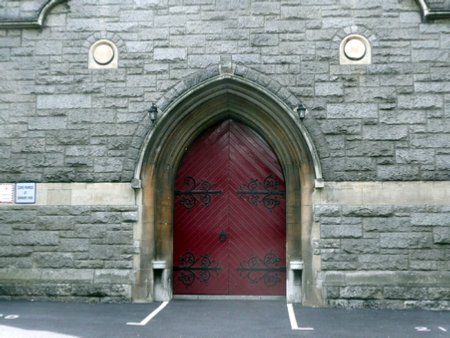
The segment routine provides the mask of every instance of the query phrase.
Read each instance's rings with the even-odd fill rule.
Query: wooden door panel
[[[274,153],[264,140],[250,128],[229,119],[210,129],[200,136],[188,149],[178,170],[175,186],[174,231],[174,268],[174,285],[174,293],[265,295],[283,295],[286,291],[285,257],[286,249],[286,240],[284,180],[281,168]],[[191,208],[187,208],[181,203],[185,192],[194,186],[194,178],[197,186],[193,190],[199,190],[204,182],[208,181],[211,185],[204,185],[217,194],[210,194],[209,202],[204,204],[199,192]],[[191,261],[183,262],[183,257],[197,258],[197,270],[189,271],[186,267]],[[225,242],[219,241],[219,234],[223,229],[227,234]],[[200,276],[189,279],[188,273],[196,273]],[[202,254],[207,264],[201,266]],[[191,177],[188,186],[185,182],[186,177]],[[202,280],[202,272],[209,280]]]
[[[216,129],[202,134],[188,149],[179,167],[175,183],[174,224],[174,272],[173,285],[175,293],[192,294],[228,294],[228,244],[218,241],[218,235],[221,230],[228,228],[228,172],[227,168],[228,160],[228,124],[223,124]],[[199,193],[191,195],[176,192],[189,191],[193,186],[191,182],[188,186],[185,182],[186,177],[193,177],[197,183],[192,192],[205,192],[202,188],[209,188],[213,191],[221,191],[220,193],[204,194]],[[196,204],[191,208],[186,208],[182,202],[183,198],[194,198]],[[195,262],[190,269],[191,262],[184,262],[182,257],[195,257]]]
[[[269,295],[284,295],[286,286],[285,277],[285,202],[284,195],[276,195],[280,204],[271,209],[266,207],[262,201],[267,195],[263,185],[264,179],[270,176],[280,182],[276,190],[284,190],[282,171],[275,154],[261,137],[248,127],[236,124],[232,124],[230,128],[230,161],[229,165],[230,185],[230,208],[229,219],[230,229],[233,229],[233,235],[230,239],[230,294]],[[276,261],[270,263],[264,262],[264,257],[269,258],[276,257]],[[246,190],[253,193],[238,195],[238,190]],[[250,183],[253,178],[254,188]]]

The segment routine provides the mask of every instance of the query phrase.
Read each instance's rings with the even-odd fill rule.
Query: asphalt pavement
[[[353,337],[421,337],[425,338],[438,337],[450,337],[450,312],[436,312],[421,310],[405,310],[399,311],[385,310],[310,308],[299,305],[288,306],[284,301],[218,300],[175,300],[168,303],[134,304],[99,304],[19,301],[0,301],[0,338],[18,337],[22,338],[125,337]]]

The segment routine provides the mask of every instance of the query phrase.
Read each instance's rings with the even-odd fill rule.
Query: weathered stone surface
[[[36,266],[40,268],[53,268],[57,269],[62,268],[69,268],[73,267],[73,255],[69,253],[34,253],[33,256],[33,261]]]
[[[17,231],[12,234],[11,239],[11,243],[14,245],[21,245],[28,246],[26,245],[35,246],[43,246],[58,245],[59,239],[59,233],[54,231],[27,231],[29,232],[21,231]]]
[[[375,255],[360,255],[359,258],[360,266],[359,264],[359,269],[364,270],[408,270],[408,257],[404,255]]]
[[[340,289],[340,297],[342,298],[353,299],[357,298],[358,299],[377,299],[382,298],[382,289],[378,287],[364,287],[348,286],[350,287],[345,287]]]
[[[433,230],[433,241],[434,243],[449,244],[450,242],[450,227],[435,227]]]
[[[152,102],[157,105],[161,116],[169,105],[202,82],[219,75],[219,65],[224,59],[234,63],[236,78],[256,82],[292,109],[302,102],[309,111],[303,122],[317,150],[325,181],[391,181],[397,188],[361,186],[346,193],[335,191],[329,195],[336,205],[314,205],[315,237],[311,239],[323,273],[335,277],[333,286],[324,290],[325,304],[355,308],[423,307],[432,309],[449,308],[446,275],[441,279],[433,274],[449,271],[450,211],[435,204],[448,204],[448,188],[435,186],[413,191],[401,186],[402,181],[450,181],[449,29],[444,22],[422,22],[417,4],[412,1],[231,1],[196,0],[176,1],[80,1],[52,9],[42,29],[0,30],[0,181],[77,182],[129,182],[133,177],[143,144],[153,126],[146,112]],[[133,255],[139,253],[139,231],[133,229],[140,213],[137,206],[107,206],[122,197],[134,201],[134,192],[102,197],[99,191],[62,193],[63,187],[39,196],[49,202],[68,205],[19,207],[0,205],[0,289],[3,294],[130,301],[133,276]],[[372,65],[339,65],[339,45],[344,37],[354,33],[365,35],[372,47]],[[89,47],[102,37],[112,41],[118,47],[118,69],[86,69]],[[44,1],[7,1],[0,10],[0,20],[11,19],[12,14],[25,20],[36,14]],[[358,270],[369,273],[384,272],[383,277],[357,278],[351,274]],[[427,284],[416,288],[408,283]]]
[[[344,224],[340,225],[323,225],[321,228],[321,238],[357,238],[362,237],[362,225],[357,225],[349,224],[351,225]]]
[[[393,207],[389,206],[365,205],[357,205],[353,206],[344,206],[342,209],[343,216],[352,217],[387,217],[393,215]]]

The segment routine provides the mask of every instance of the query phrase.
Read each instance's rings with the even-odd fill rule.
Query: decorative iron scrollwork
[[[181,263],[181,266],[173,266],[174,271],[182,271],[178,279],[180,281],[186,286],[186,290],[197,279],[207,285],[210,278],[214,278],[218,276],[218,271],[222,270],[222,267],[220,267],[218,262],[210,259],[208,254],[202,255],[201,254],[201,258],[196,258],[194,254],[188,249],[183,255],[178,258]],[[200,265],[195,267],[195,264],[200,261]],[[197,276],[196,271],[199,271]]]
[[[254,284],[263,279],[266,286],[271,287],[277,284],[281,279],[278,274],[280,272],[286,272],[286,266],[282,267],[278,267],[278,263],[282,260],[277,256],[270,250],[264,257],[261,261],[256,255],[250,255],[249,260],[244,261],[240,263],[240,267],[235,268],[240,274],[243,278],[247,278],[250,280],[250,284]],[[258,272],[265,272],[260,277]],[[260,267],[260,261],[264,265]]]
[[[244,195],[248,195],[247,200],[251,205],[257,206],[261,203],[271,212],[280,202],[277,195],[284,195],[286,194],[285,190],[276,190],[280,182],[273,177],[272,173],[264,179],[263,183],[259,182],[258,183],[258,179],[250,178],[249,184],[242,184],[249,190],[243,190],[241,185],[241,188],[235,192],[241,197]],[[263,190],[257,190],[259,185],[265,189]],[[261,199],[259,195],[264,195]]]
[[[222,190],[210,190],[216,184],[212,184],[208,181],[202,179],[200,183],[197,183],[195,179],[191,176],[188,176],[184,179],[184,183],[191,188],[187,190],[175,190],[174,193],[176,195],[182,195],[180,202],[185,208],[189,210],[193,208],[198,201],[203,206],[208,207],[212,199],[211,195],[213,194],[217,195],[222,194]],[[199,198],[195,197],[199,194]]]

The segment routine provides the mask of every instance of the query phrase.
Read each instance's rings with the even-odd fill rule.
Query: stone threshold
[[[179,294],[173,296],[173,300],[254,300],[277,301],[286,301],[286,296],[264,296],[258,295],[260,296],[242,295],[189,295]]]

